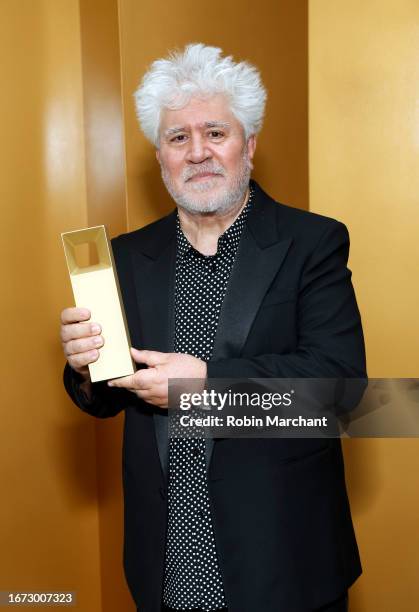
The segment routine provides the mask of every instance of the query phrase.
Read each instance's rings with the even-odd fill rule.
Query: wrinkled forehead
[[[231,110],[230,105],[227,99],[224,95],[218,94],[208,98],[196,97],[191,99],[188,103],[181,108],[162,108],[160,115],[160,134],[163,135],[171,134],[186,130],[216,128],[233,129],[241,126],[240,122],[236,119]]]

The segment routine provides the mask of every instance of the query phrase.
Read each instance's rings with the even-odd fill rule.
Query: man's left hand
[[[141,369],[129,376],[108,381],[108,386],[124,388],[132,392],[145,401],[161,408],[168,408],[168,380],[178,378],[205,379],[207,375],[207,363],[189,354],[175,353],[168,353],[146,350],[138,350],[131,347],[131,355],[136,363],[148,365],[147,369]]]

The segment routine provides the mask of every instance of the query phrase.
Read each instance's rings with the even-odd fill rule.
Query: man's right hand
[[[90,321],[91,314],[89,310],[85,308],[77,308],[73,307],[64,309],[61,314],[61,339],[64,353],[69,364],[75,371],[82,375],[86,382],[90,382],[90,377],[88,368],[88,364],[95,362],[99,357],[99,349],[104,343],[104,339],[101,335],[101,328],[99,324]]]

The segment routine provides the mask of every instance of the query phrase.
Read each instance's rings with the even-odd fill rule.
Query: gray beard
[[[248,188],[252,167],[246,151],[245,151],[237,178],[231,188],[224,188],[220,193],[204,203],[198,194],[203,194],[213,187],[213,182],[198,183],[193,187],[196,194],[180,192],[176,191],[168,174],[162,166],[161,173],[162,179],[169,193],[178,206],[183,209],[192,214],[199,214],[214,213],[217,215],[222,215],[234,209],[239,203],[243,203],[246,192]],[[221,171],[220,174],[225,174]]]

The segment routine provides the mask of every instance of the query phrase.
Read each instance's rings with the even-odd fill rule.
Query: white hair
[[[238,63],[234,62],[231,56],[221,57],[222,49],[198,43],[187,45],[183,51],[172,51],[167,58],[154,61],[134,95],[138,120],[146,137],[157,147],[159,143],[159,127],[162,108],[180,109],[187,105],[192,98],[198,96],[205,97],[223,93],[228,99],[232,113],[243,126],[246,139],[251,135],[258,133],[262,126],[266,97],[266,91],[262,83],[259,72],[254,66],[244,61]]]

